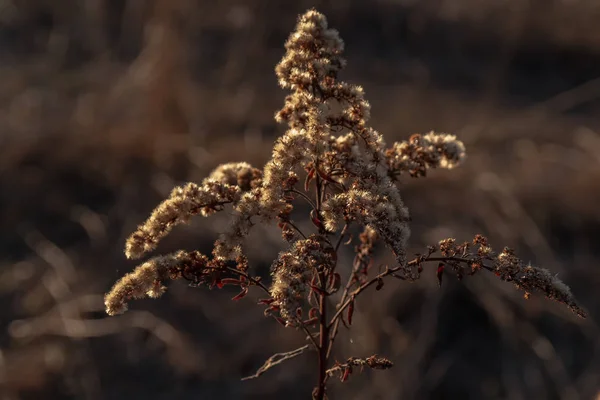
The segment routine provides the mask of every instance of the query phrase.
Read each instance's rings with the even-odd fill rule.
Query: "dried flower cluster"
[[[135,269],[133,272],[126,275],[113,287],[109,295],[106,296],[105,304],[107,313],[110,315],[123,314],[127,309],[127,300],[132,299],[137,299],[145,297],[157,298],[165,292],[166,288],[162,283],[168,279],[179,265],[190,261],[190,254],[183,252],[179,252],[175,254],[156,257],[144,263]]]
[[[279,312],[286,326],[298,326],[302,321],[300,312],[310,290],[314,287],[317,274],[322,271],[331,269],[335,264],[335,253],[333,249],[324,237],[317,235],[312,235],[307,239],[299,240],[294,243],[289,251],[281,252],[272,266],[273,281],[270,291],[273,301],[266,314],[275,310]]]
[[[207,216],[223,209],[224,204],[237,203],[240,199],[241,194],[257,184],[260,180],[261,172],[248,164],[243,163],[230,163],[218,166],[200,186],[194,183],[189,183],[184,186],[173,189],[168,199],[161,203],[153,212],[149,219],[134,232],[127,241],[125,253],[128,258],[136,259],[148,252],[154,250],[159,241],[167,235],[174,226],[187,222],[191,216],[198,215]]]
[[[581,317],[585,317],[585,313],[577,303],[568,286],[558,279],[559,278],[546,269],[524,264],[519,258],[515,256],[512,250],[508,248],[504,248],[502,252],[498,254],[494,261],[495,274],[505,281],[514,283],[516,287],[525,291],[525,298],[529,298],[530,292],[537,291],[543,293],[547,298],[557,301],[566,305],[575,313]]]
[[[388,148],[381,134],[369,126],[370,108],[362,88],[339,80],[337,75],[347,63],[342,56],[344,45],[336,30],[328,28],[325,17],[313,9],[299,17],[298,24],[286,43],[286,54],[275,69],[281,87],[292,91],[274,118],[288,129],[275,143],[271,158],[261,171],[243,162],[220,165],[199,185],[190,183],[176,189],[128,239],[125,252],[128,258],[137,258],[154,249],[173,227],[196,215],[209,216],[230,204],[233,210],[231,225],[216,241],[211,256],[181,251],[174,254],[152,258],[121,279],[106,296],[106,309],[110,316],[124,312],[129,299],[160,296],[165,290],[165,280],[185,279],[193,283],[219,287],[227,284],[239,286],[242,292],[233,299],[242,298],[253,285],[264,291],[268,297],[259,302],[267,306],[266,315],[273,316],[284,325],[304,330],[310,343],[306,346],[270,359],[254,377],[284,360],[297,356],[310,346],[318,352],[319,379],[313,397],[320,400],[325,397],[327,378],[338,371],[344,381],[354,367],[389,368],[393,363],[382,357],[350,358],[347,363],[330,366],[330,356],[340,323],[350,326],[356,298],[372,285],[381,290],[386,277],[409,281],[419,279],[427,262],[438,262],[435,273],[440,284],[445,270],[450,269],[460,278],[486,269],[529,293],[535,290],[566,304],[579,315],[584,315],[566,286],[545,270],[524,265],[508,248],[496,256],[484,237],[476,236],[472,243],[456,244],[455,239],[447,239],[408,262],[406,250],[410,218],[395,182],[403,173],[422,178],[430,168],[454,168],[465,160],[465,145],[450,134],[417,134]],[[258,277],[251,277],[243,250],[244,240],[256,223],[277,223],[290,248],[281,252],[272,265],[272,282],[270,287],[263,285]],[[353,241],[347,230],[354,225],[364,229],[355,248],[356,255],[350,272],[338,268],[338,251]],[[396,266],[381,268],[374,277],[371,258],[373,246],[380,240],[394,253]],[[303,232],[291,218],[292,211],[299,201],[310,207],[309,217],[315,232]],[[331,296],[341,289],[342,294],[332,310]],[[342,285],[342,275],[348,275],[346,285]]]
[[[132,299],[139,299],[144,297],[159,298],[166,290],[165,284],[167,280],[185,279],[193,286],[205,284],[211,288],[215,286],[221,288],[226,285],[238,285],[243,291],[233,299],[238,299],[244,296],[248,291],[248,286],[253,285],[261,286],[259,279],[249,277],[246,273],[248,267],[247,260],[243,257],[237,258],[235,267],[229,267],[219,260],[211,259],[197,251],[188,252],[180,250],[174,253],[162,256],[158,256],[150,259],[119,280],[105,297],[106,312],[110,315],[118,315],[127,311],[127,302]]]
[[[481,235],[476,235],[471,242],[457,243],[454,238],[448,238],[440,241],[438,245],[429,247],[427,255],[421,255],[411,262],[418,266],[421,271],[424,261],[439,261],[437,273],[441,284],[442,275],[446,269],[451,269],[459,280],[468,275],[473,275],[483,269],[490,271],[504,281],[511,282],[518,288],[525,291],[525,298],[529,298],[531,292],[539,292],[543,294],[549,299],[565,304],[576,314],[581,317],[585,317],[585,312],[577,303],[568,286],[553,275],[546,269],[536,267],[526,264],[514,254],[513,250],[507,247],[497,254],[489,245],[487,238]],[[443,257],[434,259],[433,255],[439,251]]]
[[[384,357],[374,355],[367,358],[361,358],[351,357],[344,363],[337,363],[327,371],[327,375],[331,376],[338,373],[342,382],[346,381],[353,372],[353,368],[360,367],[361,371],[365,367],[373,369],[388,369],[393,367],[393,362]]]
[[[415,134],[410,137],[408,141],[394,144],[391,149],[386,151],[386,156],[389,170],[395,176],[407,172],[414,177],[426,176],[427,169],[434,168],[444,168],[451,169],[460,164],[465,158],[465,148],[462,142],[456,139],[456,136],[452,135],[436,134],[431,132],[425,135]]]
[[[324,204],[323,215],[325,226],[328,230],[335,231],[342,219],[345,223],[357,222],[370,227],[387,243],[396,256],[399,265],[406,265],[406,244],[409,234],[409,229],[407,225],[408,214],[405,207],[398,208],[384,195],[377,195],[369,191],[351,189],[346,192],[333,196]],[[410,275],[410,271],[406,271],[408,275]]]

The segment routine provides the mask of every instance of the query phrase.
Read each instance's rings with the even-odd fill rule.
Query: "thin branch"
[[[351,287],[358,272],[362,265],[362,264],[356,256],[351,273],[345,286],[344,291],[340,300],[338,304],[338,307],[345,303]],[[328,351],[328,357],[330,356],[333,349],[333,345],[338,332],[340,322],[343,318],[337,318],[334,323],[330,336],[330,341]]]
[[[337,311],[332,318],[328,326],[331,327],[353,300],[357,296],[366,289],[372,285],[378,282],[383,278],[390,275],[398,279],[405,280],[405,278],[395,273],[401,270],[401,266],[390,269],[388,266],[385,271],[379,274],[370,280],[364,283],[351,293],[349,299],[345,301],[341,307]],[[424,262],[432,262],[439,261],[441,262],[454,261],[467,263],[473,261],[468,259],[457,257],[431,257],[433,258],[421,259],[415,259],[408,262],[407,266],[414,266]],[[482,268],[493,272],[493,268],[482,264]]]
[[[298,195],[305,199],[311,206],[314,209],[316,209],[316,206],[314,202],[304,193],[294,188],[287,191]]]
[[[277,353],[268,358],[263,365],[259,368],[255,374],[245,377],[241,379],[243,381],[257,378],[270,369],[278,365],[287,360],[297,357],[310,347],[308,344],[297,349],[288,352],[282,353]]]
[[[286,220],[285,223],[289,224],[291,226],[305,239],[307,239],[307,236],[290,220]]]
[[[337,241],[334,247],[335,252],[337,253],[338,250],[347,231],[349,227],[349,225],[350,224],[346,223],[343,228]]]
[[[432,257],[422,260],[422,262],[435,262],[437,261],[442,262],[453,261],[467,263],[472,262],[473,260],[465,258],[457,257]],[[482,268],[491,272],[493,272],[494,268],[485,265],[481,265],[481,269]],[[418,264],[417,260],[415,259],[408,263],[408,265],[412,265],[413,266]]]
[[[317,216],[319,216],[321,210],[322,198],[322,180],[319,174],[316,171],[315,176],[316,181],[315,188],[315,205],[316,205],[315,209],[317,213]],[[319,162],[318,158],[315,162],[315,168],[318,172],[319,166]]]
[[[268,294],[270,295],[270,291],[269,290],[265,285],[260,282],[260,280],[252,277],[246,273],[235,268],[230,267],[226,267],[226,270],[244,277],[250,281],[254,285],[259,287]]]
[[[354,301],[355,297],[363,291],[372,285],[376,283],[385,276],[390,275],[402,269],[402,267],[398,267],[391,269],[386,266],[386,270],[370,280],[364,283],[351,293],[348,300],[346,300],[333,316],[328,326],[332,326],[335,322],[341,315],[343,311],[347,308],[352,301]]]
[[[301,323],[300,326],[304,331],[307,335],[308,337],[311,341],[317,351],[321,350],[320,349],[318,344],[315,339],[315,338],[308,328],[305,325]]]

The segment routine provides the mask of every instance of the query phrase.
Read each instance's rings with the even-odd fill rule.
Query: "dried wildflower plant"
[[[308,344],[298,349],[271,357],[253,378],[270,368],[309,349],[317,350],[318,380],[312,395],[316,399],[325,399],[328,378],[338,373],[344,382],[357,367],[380,369],[392,367],[392,363],[383,357],[351,358],[345,363],[331,363],[332,349],[341,323],[350,327],[356,301],[361,293],[373,285],[379,291],[388,277],[411,282],[419,279],[427,263],[438,264],[434,272],[440,284],[444,273],[450,271],[460,278],[487,270],[525,291],[526,296],[535,291],[566,305],[580,317],[586,315],[574,299],[568,287],[547,271],[525,264],[508,249],[495,253],[482,235],[460,245],[453,239],[445,239],[409,261],[406,252],[410,218],[395,182],[402,176],[424,177],[431,168],[453,169],[465,160],[465,146],[454,135],[433,133],[417,134],[388,148],[381,134],[369,126],[370,106],[361,87],[338,80],[338,74],[346,64],[342,54],[344,45],[336,30],[328,28],[326,18],[313,9],[300,16],[296,29],[285,44],[287,52],[275,69],[281,87],[292,91],[274,119],[287,125],[287,131],[276,141],[271,158],[261,171],[244,162],[220,165],[199,185],[192,183],[177,188],[127,240],[125,253],[128,258],[136,259],[153,250],[175,225],[186,222],[194,215],[207,216],[220,211],[229,203],[233,208],[231,226],[217,240],[211,255],[183,251],[150,259],[122,278],[105,297],[106,310],[109,315],[124,313],[129,300],[144,297],[158,298],[165,291],[167,280],[181,279],[211,287],[238,286],[241,292],[233,299],[241,299],[253,285],[268,296],[259,302],[266,307],[265,315],[273,317],[283,325],[301,330],[306,334]],[[281,252],[272,264],[272,284],[266,285],[250,273],[243,249],[244,239],[256,223],[277,223],[290,248]],[[349,272],[338,265],[338,251],[352,242],[348,232],[353,225],[364,229],[354,248],[356,256]],[[372,271],[371,255],[376,242],[383,242],[395,256],[395,265]],[[311,207],[308,217],[314,225],[313,233],[303,232],[289,216],[299,201]]]

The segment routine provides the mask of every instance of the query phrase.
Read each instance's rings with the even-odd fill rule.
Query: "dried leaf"
[[[445,267],[443,263],[439,263],[436,273],[437,280],[438,282],[438,286],[441,287],[443,274]]]

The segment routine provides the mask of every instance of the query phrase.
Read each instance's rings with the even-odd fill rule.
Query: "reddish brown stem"
[[[268,288],[257,279],[248,275],[248,274],[234,268],[229,267],[225,268],[230,272],[244,277],[249,280],[252,284],[259,287],[264,291],[270,295],[270,292]]]
[[[391,269],[386,267],[385,271],[379,274],[370,280],[364,283],[352,292],[349,299],[342,304],[334,315],[329,323],[328,327],[332,327],[341,316],[343,312],[350,304],[354,299],[357,296],[366,289],[372,285],[377,283],[384,277],[391,275],[399,279],[406,279],[401,276],[394,274],[399,271],[404,267],[399,266]],[[410,266],[414,266],[424,262],[441,262],[454,261],[467,263],[471,261],[471,260],[458,257],[430,257],[432,258],[420,259],[415,259],[407,263]],[[493,271],[493,268],[483,265],[483,268],[489,271]]]
[[[325,396],[327,375],[329,338],[329,334],[328,333],[329,329],[327,321],[327,296],[324,289],[323,293],[319,293],[319,311],[320,315],[319,328],[319,346],[318,350],[319,356],[318,364],[319,368],[318,383],[315,393],[314,399],[319,400],[323,400]],[[320,273],[321,287],[325,289],[326,278],[324,273]]]
[[[344,304],[348,296],[351,287],[353,283],[358,272],[362,265],[360,261],[357,256],[354,261],[352,270],[345,287],[341,298],[338,304],[340,305]],[[327,357],[329,358],[333,349],[333,345],[337,335],[341,318],[337,318],[335,321],[331,330],[329,346],[327,352]]]

